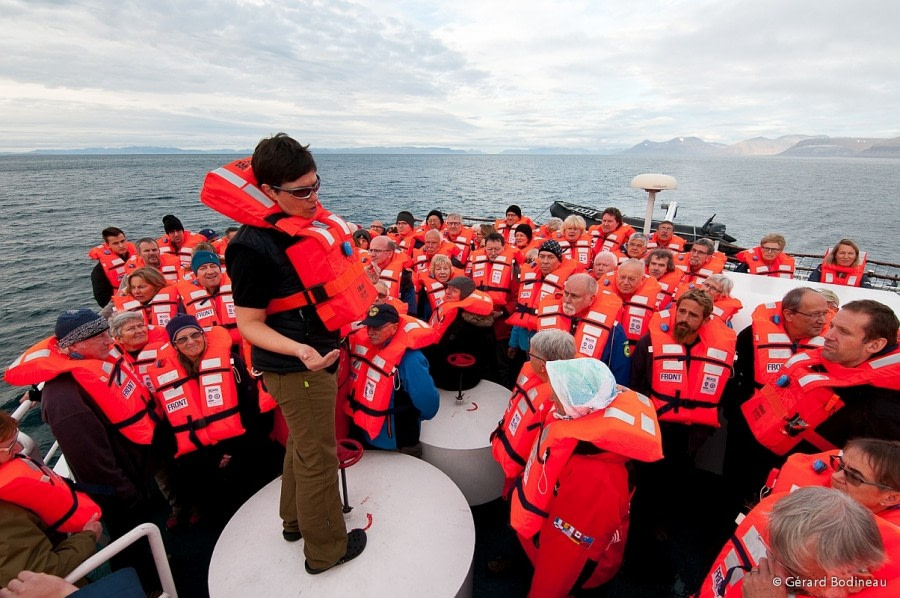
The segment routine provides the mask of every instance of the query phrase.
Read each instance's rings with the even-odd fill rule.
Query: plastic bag
[[[607,407],[613,400],[618,392],[614,376],[607,366],[599,360],[591,358],[579,358],[575,359],[548,361],[546,366],[551,385],[562,405],[567,415],[576,418]]]

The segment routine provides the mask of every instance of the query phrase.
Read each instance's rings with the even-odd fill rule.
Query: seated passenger
[[[91,283],[94,297],[100,307],[105,307],[119,287],[126,273],[126,261],[137,253],[135,245],[127,241],[125,234],[121,229],[114,227],[107,227],[101,232],[104,243],[93,248],[88,252],[88,257],[98,261],[91,273]]]
[[[358,430],[358,436],[368,445],[387,450],[394,450],[417,457],[421,456],[421,445],[419,441],[420,421],[432,419],[439,409],[440,397],[428,370],[428,362],[420,349],[434,343],[437,339],[436,333],[428,324],[409,316],[401,316],[390,304],[371,307],[360,328],[350,338],[352,384],[348,399],[348,412]]]
[[[427,215],[425,220],[424,227],[424,231],[433,230],[437,230],[442,232],[444,227],[444,218],[442,213],[438,210],[431,210]]]
[[[786,242],[785,238],[779,234],[771,233],[762,238],[758,247],[742,251],[737,254],[736,258],[740,263],[734,271],[738,273],[746,273],[793,279],[795,266],[794,258],[784,253]]]
[[[239,345],[242,339],[236,325],[235,309],[231,289],[231,280],[222,270],[221,264],[216,254],[208,251],[199,251],[192,257],[191,268],[194,274],[193,280],[180,283],[175,287],[186,312],[196,318],[204,329],[209,330],[213,325],[221,326],[229,332],[235,345]]]
[[[768,496],[743,519],[717,558],[699,590],[700,597],[783,596],[799,594],[814,596],[856,596],[860,598],[897,595],[900,572],[894,556],[900,543],[900,528],[880,522],[874,515],[850,496],[835,489],[812,486],[798,489],[790,494],[779,493]]]
[[[463,226],[462,221],[462,216],[458,213],[452,213],[447,215],[445,223],[444,236],[446,240],[455,244],[459,251],[458,258],[460,262],[464,264],[468,261],[470,252],[473,250],[474,240],[474,230],[468,227]]]
[[[575,265],[575,272],[583,272],[591,266],[592,250],[592,242],[591,235],[585,232],[586,226],[584,219],[580,216],[574,214],[567,217],[563,222],[562,233],[559,243],[564,253],[564,259],[571,260]]]
[[[731,321],[735,314],[741,310],[743,306],[740,300],[731,296],[731,292],[733,289],[733,281],[723,274],[716,274],[709,277],[701,283],[701,288],[706,291],[712,297],[714,304],[712,316],[720,319],[731,327]]]
[[[648,249],[648,237],[642,233],[637,232],[632,234],[628,241],[623,247],[623,252],[620,252],[620,262],[629,259],[635,259],[643,261],[647,255]]]
[[[607,290],[615,294],[622,300],[623,304],[617,319],[622,326],[630,344],[632,348],[648,330],[648,325],[651,318],[657,310],[658,295],[662,289],[655,279],[645,274],[643,262],[633,259],[628,259],[618,267],[615,273],[606,275],[599,283],[601,289]]]
[[[118,295],[113,298],[115,312],[130,311],[142,314],[146,324],[156,326],[164,327],[179,313],[183,313],[184,309],[175,286],[167,286],[166,280],[161,273],[150,267],[144,267],[136,270],[126,277],[127,283],[122,295]]]
[[[683,271],[675,267],[674,254],[669,249],[655,249],[649,253],[645,261],[647,274],[656,279],[660,286],[661,290],[657,296],[657,310],[667,309],[675,298],[675,294],[684,275]]]
[[[437,254],[431,259],[427,273],[416,277],[418,303],[418,318],[427,321],[437,306],[443,302],[445,293],[445,285],[452,278],[463,275],[462,270],[453,267],[450,257],[442,254]]]
[[[866,274],[866,252],[860,252],[858,245],[852,239],[841,239],[834,247],[827,250],[823,262],[809,275],[809,281],[865,288],[872,288],[869,278]]]
[[[612,252],[604,250],[597,254],[593,260],[592,267],[588,272],[597,280],[601,279],[606,274],[614,271],[618,265],[618,258]]]
[[[603,250],[612,251],[624,244],[635,231],[632,226],[624,222],[622,213],[617,208],[609,207],[604,210],[601,217],[601,224],[590,227],[589,231],[594,239],[593,252],[595,254]]]
[[[396,223],[397,232],[393,239],[397,244],[402,252],[411,258],[413,249],[421,248],[424,244],[423,234],[415,229],[415,219],[411,212],[403,210],[399,212],[397,216]]]
[[[715,250],[715,244],[709,239],[703,238],[694,242],[689,252],[681,253],[675,256],[675,266],[684,272],[681,284],[698,284],[710,275],[722,272],[726,262],[726,258],[722,252]]]
[[[673,252],[682,252],[686,243],[686,239],[674,234],[674,223],[667,220],[661,222],[655,232],[651,234],[648,243],[648,249],[652,251],[659,248],[663,249],[667,249]]]
[[[522,223],[516,226],[515,237],[515,249],[520,252],[523,256],[533,249],[537,249],[541,243],[540,239],[535,239],[533,235],[533,231],[530,225]],[[524,261],[524,256],[523,259],[519,261]]]
[[[560,596],[606,584],[617,572],[622,562],[630,523],[630,505],[634,487],[628,464],[630,460],[653,461],[662,458],[661,435],[654,408],[634,391],[617,387],[610,371],[600,362],[590,359],[552,361],[547,364],[555,408],[545,418],[541,432],[535,442],[526,465],[512,492],[510,522],[535,568],[529,597]]]
[[[205,236],[185,230],[180,220],[175,215],[165,215],[162,220],[165,234],[156,241],[159,247],[160,252],[164,254],[168,253],[177,256],[180,260],[182,267],[189,267],[191,256],[191,250],[196,244],[207,240]]]
[[[521,208],[517,205],[511,205],[506,209],[505,218],[496,220],[494,224],[495,230],[504,236],[505,242],[509,245],[515,245],[515,235],[516,225],[523,223],[533,227],[533,223],[531,219],[527,217],[523,217]]]

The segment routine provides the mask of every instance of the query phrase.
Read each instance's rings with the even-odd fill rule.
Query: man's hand
[[[760,560],[758,569],[754,569],[744,575],[742,587],[742,596],[745,598],[786,598],[788,594],[784,582],[784,578],[776,577],[767,560],[764,556]]]
[[[301,345],[297,352],[297,356],[310,371],[315,371],[324,369],[332,365],[338,358],[340,353],[339,349],[334,349],[322,357],[313,347],[306,345]]]
[[[93,533],[95,537],[95,541],[99,541],[102,534],[102,525],[99,521],[99,514],[95,514],[84,526],[82,531],[87,532]]]

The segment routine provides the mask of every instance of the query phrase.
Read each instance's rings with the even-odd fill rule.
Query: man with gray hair
[[[733,288],[733,281],[724,274],[714,274],[701,283],[700,287],[708,292],[714,301],[713,316],[717,317],[730,326],[730,323],[735,314],[743,308],[743,303],[738,299],[730,295]]]
[[[722,550],[700,589],[699,596],[740,597],[784,596],[798,594],[813,596],[866,596],[870,587],[877,595],[896,595],[897,589],[885,590],[896,583],[896,572],[887,570],[886,546],[896,545],[900,537],[900,529],[881,522],[867,509],[847,494],[831,488],[811,486],[800,488],[791,493],[779,493],[767,497],[745,516]]]
[[[619,384],[627,386],[630,380],[630,361],[628,340],[622,327],[616,319],[622,307],[622,299],[605,289],[601,290],[592,276],[586,273],[572,274],[567,280],[561,297],[551,295],[540,302],[538,309],[538,330],[559,329],[574,336],[577,356],[599,359],[609,367]]]
[[[701,238],[694,242],[689,252],[679,253],[675,258],[675,266],[685,273],[682,280],[682,284],[698,284],[712,274],[721,273],[725,265],[725,255],[715,251],[715,245],[711,239]]]
[[[643,233],[635,232],[637,233],[632,234],[627,243],[624,245],[625,249],[624,259],[632,258],[633,259],[643,260],[648,252],[648,237]]]
[[[546,362],[576,358],[575,340],[571,334],[557,329],[540,330],[532,339],[529,354],[531,359],[524,364],[518,376],[505,413],[491,437],[492,453],[504,472],[506,480],[504,496],[512,489],[512,484],[522,472],[531,449],[540,431],[541,423],[552,404],[552,392],[546,366]]]
[[[473,245],[474,232],[471,228],[463,226],[461,214],[453,212],[447,215],[445,220],[444,237],[458,248],[459,254],[456,256],[461,263],[466,264]]]

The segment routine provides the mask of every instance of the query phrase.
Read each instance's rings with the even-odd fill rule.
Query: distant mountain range
[[[655,142],[646,140],[621,153],[635,155],[736,156],[771,156],[776,155],[802,157],[851,157],[900,158],[900,137],[887,139],[881,138],[859,138],[793,135],[771,139],[760,137],[746,140],[730,145],[706,142],[696,137],[678,137],[665,142]]]
[[[900,158],[900,137],[890,138],[868,138],[797,135],[787,135],[773,139],[757,137],[729,145],[704,141],[697,137],[678,137],[664,142],[644,141],[628,149],[615,148],[602,150],[578,148],[545,147],[503,150],[503,155],[625,155],[714,157],[743,156],[847,157]],[[31,155],[102,155],[125,154],[205,154],[248,155],[252,153],[252,149],[240,149],[188,150],[170,147],[133,146],[122,148],[90,148],[63,150],[36,150],[26,154]],[[463,150],[440,147],[400,146],[402,147],[312,148],[315,154],[390,154],[397,155],[428,154],[481,155],[486,152],[475,150]]]

